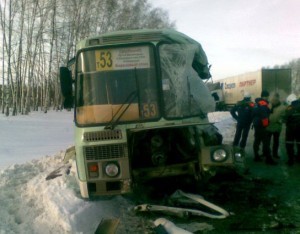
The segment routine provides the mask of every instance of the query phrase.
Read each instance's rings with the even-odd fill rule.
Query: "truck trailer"
[[[218,109],[234,105],[239,101],[243,99],[244,93],[247,92],[251,94],[252,100],[260,96],[262,90],[267,90],[271,96],[275,93],[279,93],[281,101],[284,101],[289,94],[290,94],[292,89],[291,84],[292,79],[291,76],[291,69],[285,68],[287,69],[263,69],[256,71],[238,75],[226,78],[219,80],[212,85],[212,84],[209,85],[212,95],[219,98],[219,100],[216,100]]]

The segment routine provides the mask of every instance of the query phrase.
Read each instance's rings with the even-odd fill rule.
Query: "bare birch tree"
[[[5,27],[6,21],[5,13],[6,9],[6,1],[3,2],[4,6],[0,3],[0,20],[2,32],[3,32],[2,37],[2,81],[1,98],[2,96],[1,103],[1,111],[3,115],[5,112],[5,100],[4,102],[5,94],[5,61],[5,48],[4,44],[5,44],[6,31]]]
[[[8,27],[8,43],[5,43],[7,54],[7,83],[6,92],[5,111],[5,115],[8,116],[9,116],[10,112],[9,113],[10,104],[12,102],[13,88],[12,90],[13,85],[11,84],[12,82],[11,63],[11,52],[12,48],[11,44],[12,38],[12,30],[13,24],[12,15],[12,7],[13,1],[9,1],[9,8]]]

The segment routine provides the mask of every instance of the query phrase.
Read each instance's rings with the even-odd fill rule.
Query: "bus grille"
[[[113,145],[106,145],[92,146],[84,147],[84,152],[86,160],[96,160],[113,159],[126,157],[128,156],[127,145],[125,144],[117,144]]]
[[[89,132],[85,132],[84,135],[84,140],[88,142],[98,141],[109,140],[115,140],[122,139],[122,131],[120,130],[104,130],[106,131]]]

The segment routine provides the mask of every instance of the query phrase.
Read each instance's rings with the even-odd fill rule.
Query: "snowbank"
[[[15,165],[5,170],[0,173],[0,202],[1,206],[0,217],[0,233],[94,233],[98,225],[102,218],[120,217],[122,210],[122,204],[124,204],[123,209],[127,209],[127,202],[121,197],[114,197],[106,200],[88,201],[81,199],[77,184],[72,173],[68,174],[68,166],[64,166],[59,173],[63,175],[50,180],[45,180],[48,174],[62,165],[63,152],[54,156],[50,157],[49,156],[20,165]]]

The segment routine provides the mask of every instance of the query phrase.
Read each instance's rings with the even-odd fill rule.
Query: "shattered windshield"
[[[120,122],[141,120],[158,118],[159,114],[158,102],[157,85],[153,48],[148,45],[140,45],[142,46],[104,48],[84,51],[80,52],[77,59],[76,99],[76,120],[78,124],[103,124],[111,122],[116,118]],[[127,99],[132,92],[137,93],[132,101]]]
[[[215,104],[213,99],[210,94],[210,93],[205,84],[199,77],[197,73],[192,66],[197,48],[194,44],[161,44],[159,48],[162,78],[162,83],[164,107],[164,114],[166,118],[179,118],[193,116],[204,116],[209,112],[214,111]]]

